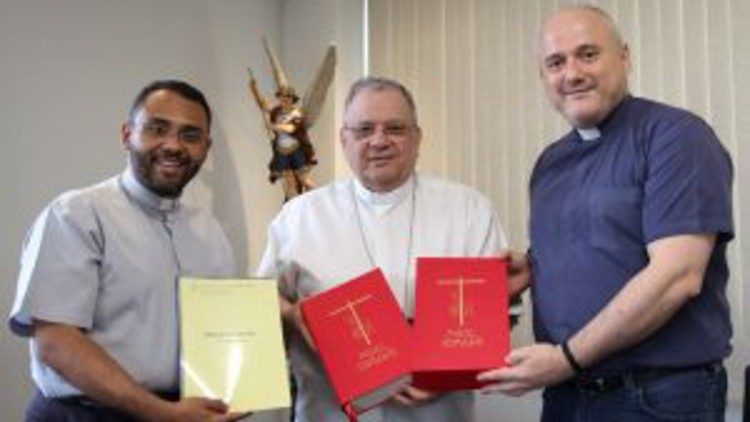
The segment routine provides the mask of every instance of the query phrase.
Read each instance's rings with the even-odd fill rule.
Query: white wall
[[[318,153],[330,158],[315,171],[319,185],[342,175],[348,174],[349,170],[338,143],[338,130],[343,112],[343,103],[349,87],[354,81],[363,75],[363,0],[284,0],[282,34],[284,63],[306,63],[308,68],[302,69],[300,65],[289,71],[290,77],[300,85],[306,87],[322,59],[324,46],[323,42],[336,44],[338,59],[335,79],[333,83],[326,103],[325,112],[320,118],[329,125],[325,128],[315,127],[313,132],[314,142]]]
[[[187,199],[210,207],[221,221],[234,247],[241,274],[252,275],[264,249],[266,226],[283,202],[281,186],[267,183],[267,163],[271,155],[259,112],[246,91],[246,67],[252,67],[266,95],[273,95],[273,81],[260,41],[264,35],[279,53],[294,86],[302,93],[316,71],[328,43],[337,43],[339,58],[337,74],[325,108],[312,132],[320,163],[312,175],[320,185],[344,172],[335,130],[348,84],[362,73],[362,2],[346,0],[224,0],[218,3],[201,0],[25,0],[0,0],[0,134],[5,152],[0,157],[0,214],[3,218],[0,263],[0,315],[7,316],[13,298],[21,244],[25,231],[45,204],[62,191],[94,183],[122,170],[125,156],[118,144],[118,129],[137,90],[155,78],[181,78],[202,88],[214,110],[214,145],[209,159],[186,193]],[[31,386],[27,372],[26,343],[0,328],[0,420],[19,420]]]
[[[268,185],[266,166],[270,153],[257,110],[245,91],[246,67],[252,67],[268,94],[272,83],[259,38],[266,36],[277,48],[293,82],[302,92],[319,64],[326,44],[336,42],[339,53],[337,76],[325,110],[312,134],[320,162],[313,175],[320,185],[348,171],[335,138],[348,85],[362,73],[362,2],[353,0],[91,0],[0,0],[0,137],[4,151],[0,159],[0,215],[3,219],[0,261],[0,316],[8,313],[14,292],[20,246],[26,229],[43,206],[59,192],[96,182],[122,169],[125,157],[118,144],[118,128],[137,89],[152,79],[166,77],[184,78],[203,89],[216,112],[213,155],[188,193],[189,199],[211,206],[224,225],[237,252],[241,271],[252,274],[264,247],[266,225],[282,203],[281,187]],[[525,196],[505,189],[513,184],[523,187],[529,165],[546,134],[565,127],[543,102],[523,45],[531,40],[541,13],[559,0],[509,1],[398,0],[390,2],[391,18],[399,22],[394,30],[382,21],[371,29],[387,35],[387,63],[398,77],[414,87],[427,134],[421,157],[422,168],[473,183],[495,198],[511,230],[514,245],[523,245],[525,225]],[[685,95],[682,87],[669,83],[658,95],[698,105],[698,110],[721,122],[730,121],[728,134],[736,163],[750,163],[750,148],[741,148],[737,133],[750,131],[750,115],[738,111],[750,109],[750,86],[738,76],[750,74],[747,28],[739,27],[740,17],[750,15],[750,2],[739,0],[711,0],[709,38],[706,30],[688,34],[726,52],[727,41],[740,49],[730,63],[712,62],[713,89]],[[0,328],[0,420],[19,420],[30,388],[25,343]],[[665,33],[678,15],[693,23],[707,9],[708,0],[665,0],[657,7],[649,0],[600,1],[627,16],[626,36],[639,25],[636,18],[666,21]],[[501,413],[537,415],[538,395],[520,401],[483,398],[478,412],[482,420],[496,420]],[[741,337],[750,325],[750,297],[735,277],[733,288],[736,328]],[[742,183],[750,166],[737,165],[738,227],[749,223],[750,193]],[[637,72],[660,72],[659,80],[669,82],[672,59],[640,60]],[[735,246],[735,274],[750,272],[750,241]],[[684,60],[693,60],[693,51],[674,50],[675,38],[667,38],[661,45]],[[735,106],[726,113],[715,92],[731,93]],[[636,43],[646,52],[653,50],[652,36],[644,31]],[[748,348],[744,344],[737,348],[735,362],[749,362]],[[654,87],[637,73],[634,86],[647,93]],[[727,74],[737,81],[730,92],[720,84]],[[475,71],[469,79],[458,72],[473,62]],[[537,118],[521,110],[541,112],[543,127],[535,126]],[[707,65],[678,79],[692,81]],[[704,42],[696,57],[711,57]],[[472,139],[489,139],[493,142],[475,146]],[[490,43],[491,39],[508,31],[499,44]],[[410,21],[419,10],[429,13]],[[503,58],[503,64],[491,61],[494,56]],[[446,116],[465,117],[448,122]],[[496,115],[498,109],[508,110],[508,114]],[[407,44],[409,50],[391,50]],[[428,93],[444,97],[437,102]],[[396,7],[408,9],[399,16]],[[636,15],[635,6],[646,8]],[[529,141],[496,142],[505,139]]]
[[[7,316],[14,292],[20,249],[24,233],[42,207],[60,191],[93,183],[118,172],[124,167],[124,154],[118,144],[118,129],[137,90],[155,78],[184,78],[204,90],[216,113],[213,154],[188,195],[193,199],[211,206],[222,221],[236,249],[241,268],[251,267],[262,249],[268,217],[276,211],[281,200],[279,187],[267,184],[265,167],[270,154],[259,124],[258,114],[246,91],[246,67],[264,61],[259,40],[264,35],[279,45],[282,2],[277,0],[225,0],[217,3],[201,0],[23,0],[0,0],[0,137],[3,151],[0,157],[0,214],[3,218],[0,260],[0,315]],[[25,342],[10,335],[5,328],[0,329],[0,420],[19,420],[30,389]]]

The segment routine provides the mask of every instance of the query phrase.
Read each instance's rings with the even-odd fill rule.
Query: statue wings
[[[327,50],[324,58],[312,82],[309,86],[303,97],[301,107],[302,113],[305,119],[305,123],[308,128],[314,124],[320,113],[325,100],[328,89],[334,77],[337,58],[335,45],[330,45]]]
[[[325,100],[328,89],[334,77],[337,58],[335,45],[329,45],[323,60],[313,80],[305,93],[299,106],[306,128],[311,127],[318,118]],[[270,62],[277,90],[284,88],[291,88],[289,80],[277,56],[264,37],[262,41],[264,49]],[[249,68],[249,89],[258,106],[265,115],[270,111],[272,106],[259,92],[257,82]],[[266,118],[266,129],[269,130],[269,123]]]

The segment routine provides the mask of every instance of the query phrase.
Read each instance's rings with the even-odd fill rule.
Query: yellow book
[[[221,399],[230,406],[231,410],[241,412],[290,407],[289,381],[283,344],[281,321],[276,282],[271,279],[215,279],[181,278],[179,288],[181,367],[181,396],[186,397],[205,397]]]

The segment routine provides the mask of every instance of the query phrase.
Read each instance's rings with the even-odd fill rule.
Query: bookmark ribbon
[[[346,415],[349,421],[350,422],[358,422],[358,419],[357,414],[354,409],[350,402],[344,405],[342,409]]]

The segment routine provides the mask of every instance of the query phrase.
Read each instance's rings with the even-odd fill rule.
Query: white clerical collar
[[[587,142],[596,140],[601,137],[601,133],[599,129],[595,127],[591,128],[583,129],[576,129],[578,133],[582,140]]]
[[[151,191],[139,182],[134,175],[129,164],[121,176],[121,183],[123,188],[130,197],[145,208],[161,212],[173,212],[179,207],[179,198],[169,198],[160,196]]]
[[[414,174],[412,174],[405,183],[393,190],[386,192],[375,192],[368,189],[355,177],[353,181],[356,195],[361,202],[368,205],[394,205],[400,203],[412,194],[416,182]]]

